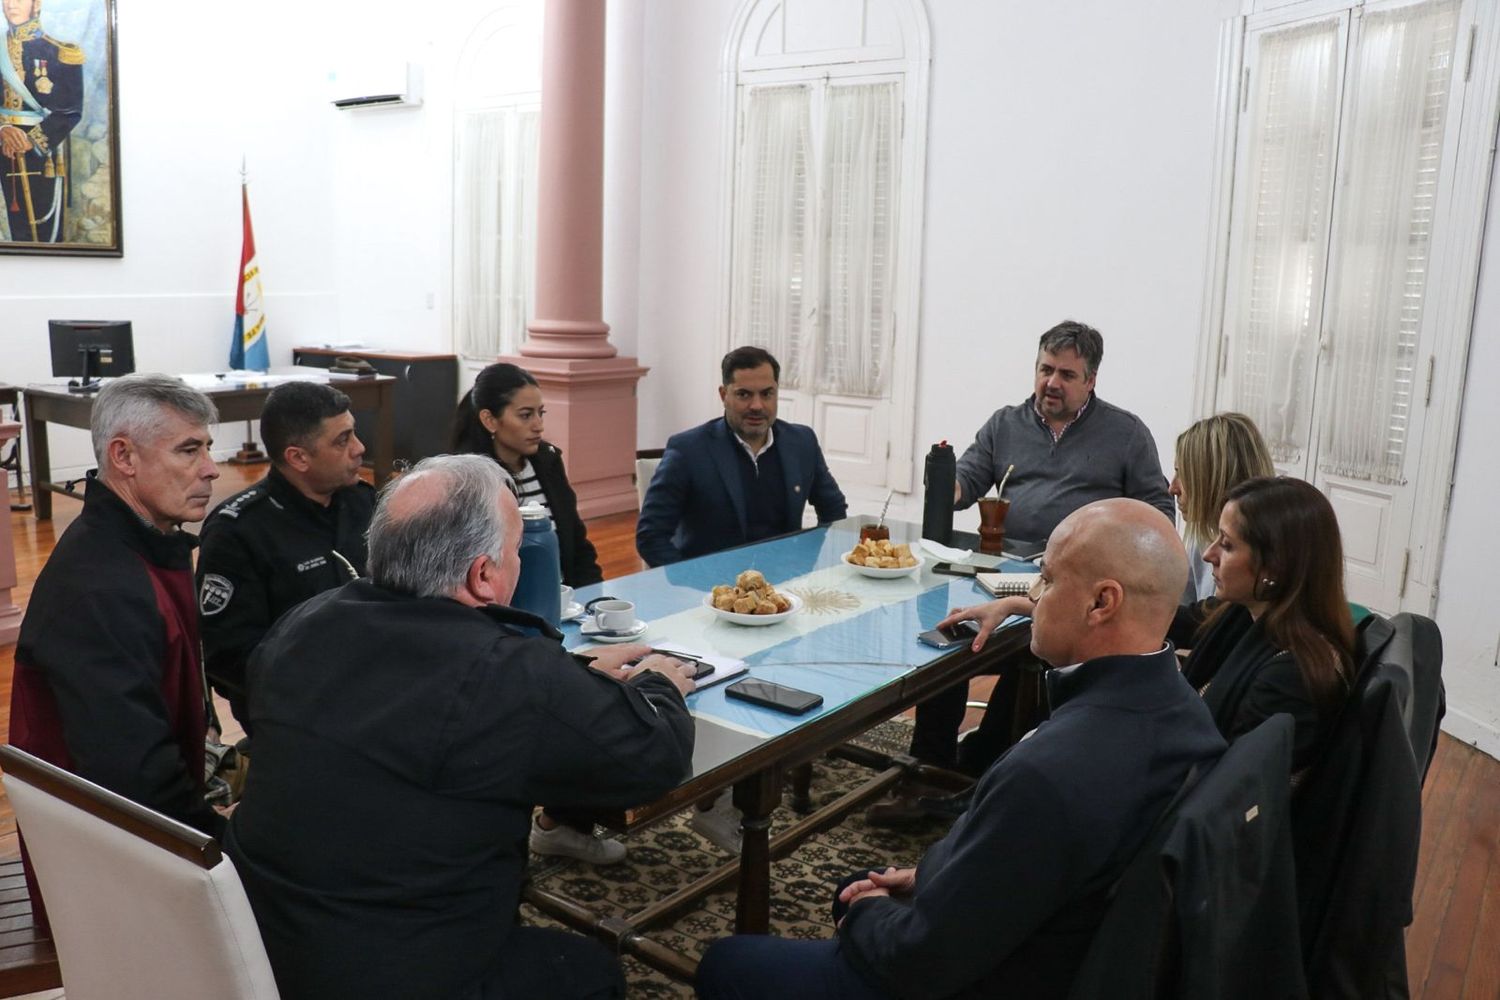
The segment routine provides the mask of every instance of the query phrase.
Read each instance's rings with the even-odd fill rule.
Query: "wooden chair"
[[[646,492],[657,467],[664,454],[664,449],[644,449],[636,451],[636,456],[634,477],[638,498],[638,508],[643,505]]]
[[[14,808],[46,905],[68,1000],[186,1000],[211,995],[222,1000],[275,1000],[278,994],[254,916],[233,865],[212,838],[8,745],[0,748],[6,792]]]
[[[55,947],[49,934],[37,928],[34,921],[31,902],[24,877],[21,860],[17,857],[0,863],[0,997],[10,997],[59,988],[62,984]]]

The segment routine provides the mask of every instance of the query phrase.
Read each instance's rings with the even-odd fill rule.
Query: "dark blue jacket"
[[[740,447],[723,417],[672,436],[647,492],[638,521],[636,537],[638,553],[651,566],[659,566],[733,547],[748,542],[746,502],[742,490],[736,452]],[[822,524],[846,517],[847,508],[844,496],[829,471],[812,428],[777,420],[774,424],[774,450],[779,454],[787,491],[785,533],[801,529],[804,506],[811,501]]]
[[[1048,676],[1052,717],[989,768],[978,784],[972,805],[946,836],[926,852],[917,869],[915,894],[908,898],[872,898],[854,903],[839,930],[841,952],[868,979],[896,997],[1008,996],[1037,998],[1065,996],[1105,911],[1108,889],[1129,863],[1193,765],[1216,760],[1226,746],[1202,700],[1182,678],[1170,647],[1154,655],[1102,657]]]
[[[562,647],[540,620],[506,607],[471,608],[445,598],[409,598],[360,579],[312,598],[281,616],[252,656],[249,670],[255,765],[225,843],[243,882],[284,1000],[446,998],[475,995],[479,983],[491,981],[515,921],[527,860],[527,834],[536,802],[560,809],[613,810],[652,801],[690,774],[695,729],[680,694],[660,675],[638,676],[625,685],[583,665]]]

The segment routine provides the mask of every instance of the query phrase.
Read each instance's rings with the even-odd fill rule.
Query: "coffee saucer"
[[[575,621],[580,620],[584,616],[585,610],[581,603],[574,601],[564,608],[560,615],[560,620],[563,622]]]
[[[604,630],[599,628],[596,623],[591,620],[587,620],[580,626],[580,633],[584,638],[603,643],[621,643],[633,641],[644,633],[648,627],[648,623],[638,619],[631,628],[622,630]]]

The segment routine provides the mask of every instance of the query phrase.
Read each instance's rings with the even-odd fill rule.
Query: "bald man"
[[[822,942],[734,936],[712,946],[699,967],[698,996],[718,999],[786,995],[850,998],[984,996],[1065,997],[1104,912],[1108,893],[1193,765],[1213,761],[1226,747],[1201,699],[1182,678],[1165,635],[1187,575],[1186,555],[1171,522],[1145,502],[1112,498],[1085,506],[1064,520],[1050,536],[1040,581],[1029,598],[957,610],[947,621],[975,619],[993,627],[1022,601],[1033,616],[1032,650],[1052,667],[1047,676],[1053,715],[990,767],[980,780],[971,807],[915,867],[862,872],[840,885],[834,907],[837,936]]]
[[[370,576],[315,596],[278,618],[249,661],[250,711],[255,724],[255,764],[226,842],[250,898],[282,998],[531,997],[620,997],[625,987],[616,956],[594,942],[561,930],[515,926],[534,804],[603,811],[640,805],[670,790],[690,772],[694,729],[682,696],[691,686],[678,663],[639,646],[610,648],[587,663],[563,650],[557,632],[540,619],[508,607],[519,576],[520,515],[501,466],[481,455],[431,457],[382,492],[367,536]]]

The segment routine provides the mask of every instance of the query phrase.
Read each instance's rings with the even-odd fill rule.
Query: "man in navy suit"
[[[644,500],[636,532],[638,554],[651,566],[660,566],[800,529],[805,505],[811,501],[822,524],[846,516],[846,500],[828,469],[812,428],[776,420],[780,365],[770,353],[757,347],[740,347],[728,353],[721,363],[724,416],[671,437]]]

